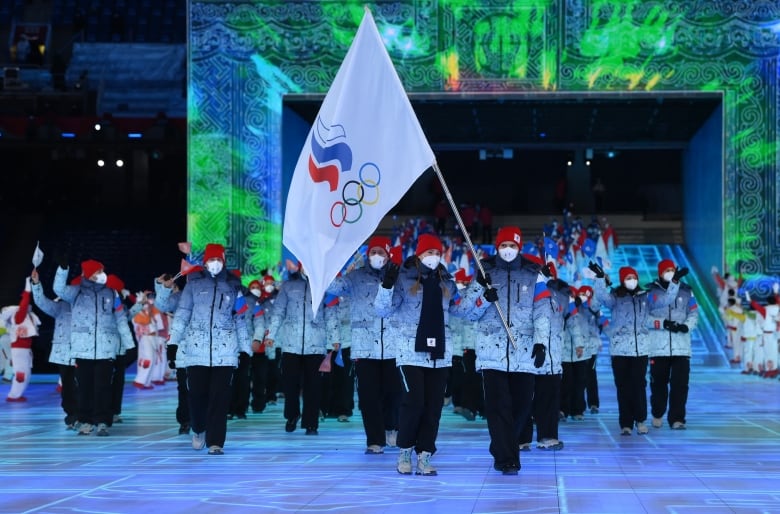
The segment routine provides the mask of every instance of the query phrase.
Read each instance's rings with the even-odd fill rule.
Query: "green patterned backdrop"
[[[282,197],[281,146],[282,96],[287,93],[326,93],[355,33],[367,4],[371,9],[403,83],[409,92],[474,91],[643,91],[719,91],[724,97],[724,170],[716,172],[712,179],[724,182],[724,262],[746,261],[746,272],[780,273],[780,232],[777,221],[778,55],[780,48],[780,2],[773,1],[709,0],[519,0],[515,1],[441,0],[371,2],[329,1],[254,1],[238,2],[191,0],[190,5],[189,189],[188,232],[196,250],[212,240],[226,243],[230,263],[250,276],[279,261],[281,250]]]

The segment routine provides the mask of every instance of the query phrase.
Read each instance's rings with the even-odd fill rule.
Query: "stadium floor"
[[[358,411],[346,424],[329,418],[320,424],[319,436],[305,436],[301,430],[285,434],[281,402],[260,414],[249,414],[248,419],[229,421],[225,455],[213,456],[192,449],[188,436],[179,435],[174,415],[176,392],[173,382],[146,392],[127,387],[122,424],[115,424],[109,437],[81,436],[65,429],[53,377],[38,377],[27,392],[28,403],[0,404],[0,435],[4,444],[0,455],[1,513],[136,513],[146,511],[200,513],[223,512],[448,513],[570,512],[575,513],[719,513],[778,512],[780,469],[780,383],[722,368],[695,368],[692,375],[687,430],[653,429],[645,436],[619,436],[614,388],[606,357],[600,363],[601,411],[579,422],[561,423],[560,436],[566,447],[555,453],[536,449],[522,453],[519,476],[503,476],[492,469],[485,420],[467,421],[445,406],[434,461],[440,473],[436,477],[402,476],[395,471],[396,450],[380,455],[364,455],[365,443]]]
[[[620,437],[614,386],[606,350],[598,359],[601,405],[599,414],[586,414],[585,421],[561,423],[560,438],[566,446],[557,453],[535,449],[521,454],[522,468],[518,476],[503,476],[493,469],[485,420],[468,421],[444,407],[434,463],[440,474],[434,477],[402,476],[395,471],[396,449],[381,455],[364,455],[365,443],[359,411],[345,424],[329,418],[321,423],[318,437],[285,432],[281,401],[261,414],[250,414],[247,420],[230,420],[224,456],[211,456],[191,448],[189,436],[179,435],[175,417],[176,387],[173,382],[146,392],[127,386],[121,424],[115,424],[109,437],[80,437],[64,428],[54,376],[36,375],[28,391],[28,403],[0,403],[0,484],[0,513],[136,513],[151,510],[167,513],[299,512],[360,513],[600,513],[661,513],[700,514],[780,512],[780,381],[742,375],[730,365],[718,338],[722,333],[710,302],[704,302],[700,326],[693,334],[692,375],[686,430],[652,429],[647,436]],[[684,265],[685,257],[677,247],[623,247],[613,257],[613,270],[626,263],[639,269],[641,282],[652,279],[656,262],[670,256]],[[706,279],[692,273],[687,280],[698,290],[704,290]]]

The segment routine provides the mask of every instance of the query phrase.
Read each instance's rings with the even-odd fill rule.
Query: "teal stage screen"
[[[684,223],[718,235],[722,262],[699,262],[701,266],[743,263],[745,272],[780,273],[780,232],[778,228],[778,56],[780,49],[780,6],[777,2],[721,0],[554,0],[478,1],[472,0],[352,2],[348,1],[191,1],[189,14],[188,229],[195,250],[214,240],[227,245],[229,265],[241,269],[246,277],[256,277],[263,268],[280,263],[285,172],[282,156],[294,151],[282,148],[283,95],[326,92],[355,34],[367,4],[373,14],[403,84],[409,92],[580,92],[584,94],[647,92],[717,92],[723,95],[722,122],[707,132],[721,133],[722,162],[699,177],[722,186],[707,188],[719,204],[717,220],[704,207],[686,211]]]

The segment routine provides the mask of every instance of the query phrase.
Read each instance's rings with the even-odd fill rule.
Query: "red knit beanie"
[[[658,276],[661,277],[665,270],[669,269],[673,269],[676,270],[676,267],[673,261],[669,259],[663,259],[658,265]]]
[[[593,296],[593,289],[589,286],[581,286],[578,291],[578,294],[590,298]]]
[[[418,256],[424,253],[429,250],[437,250],[442,253],[443,249],[442,244],[438,237],[434,236],[435,235],[425,233],[418,236],[416,249],[415,254]]]
[[[380,236],[374,236],[368,240],[367,252],[370,252],[371,249],[377,247],[382,248],[389,256],[390,252],[391,245],[391,241],[388,237]]]
[[[100,271],[104,269],[103,264],[98,261],[89,259],[91,260],[86,260],[81,263],[82,274],[85,278],[89,278]]]
[[[225,260],[225,249],[223,245],[214,243],[210,243],[206,245],[204,253],[203,262],[207,262],[211,259],[216,258],[220,259],[224,264]]]
[[[623,283],[626,277],[630,275],[633,275],[638,278],[638,274],[637,272],[634,268],[627,266],[619,268],[619,278],[621,283]]]
[[[499,247],[501,243],[506,242],[512,242],[516,244],[520,247],[521,245],[521,232],[519,228],[515,226],[510,226],[506,227],[499,228],[496,238],[495,243],[495,247]]]

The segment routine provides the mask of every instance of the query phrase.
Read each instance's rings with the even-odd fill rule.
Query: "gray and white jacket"
[[[240,280],[224,268],[214,277],[205,270],[191,273],[178,301],[171,326],[169,344],[178,346],[177,355],[177,364],[182,367],[196,366],[219,367],[225,366],[237,367],[239,351],[251,355],[251,341],[246,322],[246,313],[248,306],[242,292]]]

